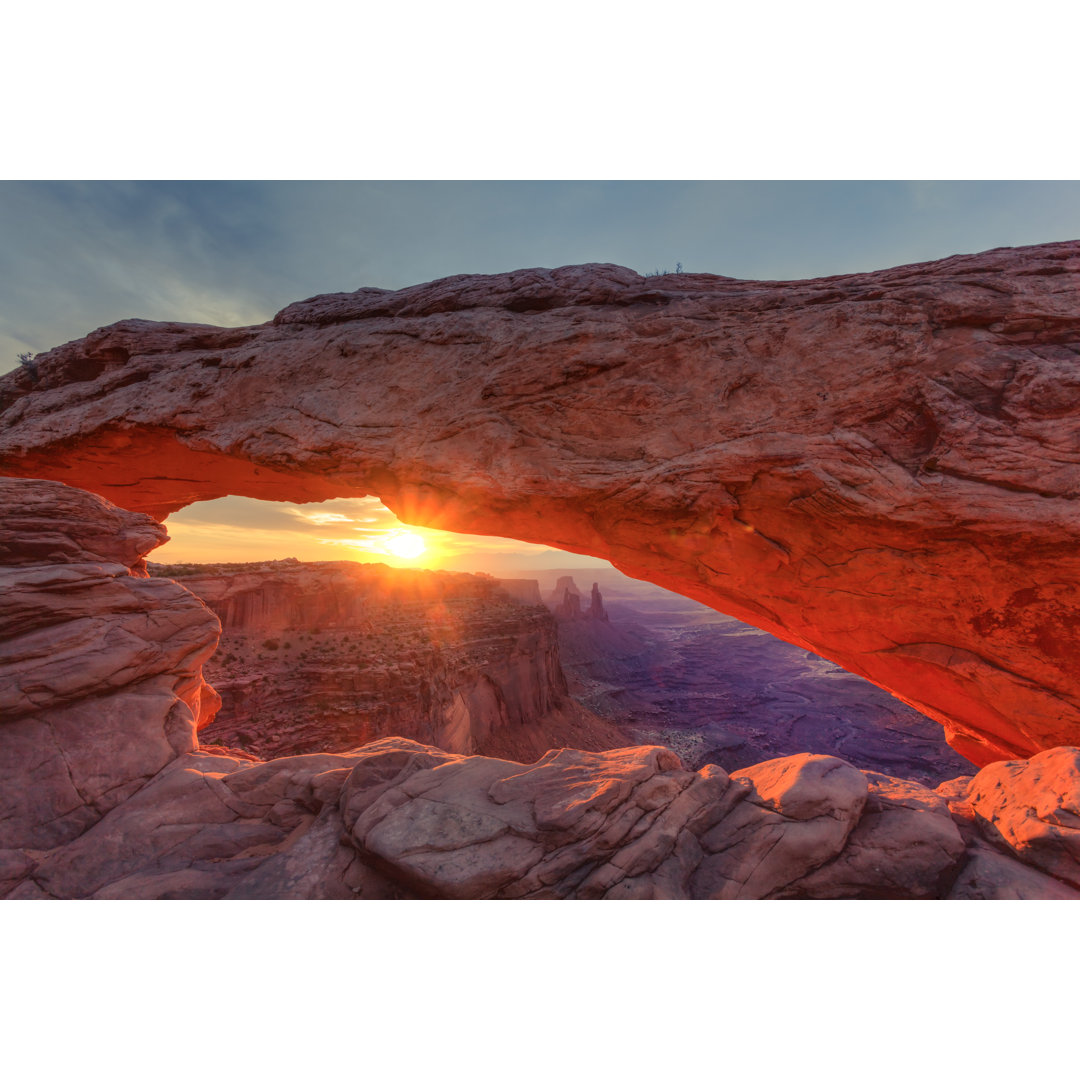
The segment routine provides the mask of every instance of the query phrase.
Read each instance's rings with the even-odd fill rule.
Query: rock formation
[[[528,606],[538,606],[543,603],[539,589],[539,583],[534,579],[496,579],[498,586],[510,597],[520,604]]]
[[[394,736],[339,754],[311,754],[266,761],[197,746],[196,730],[216,704],[201,670],[219,635],[217,617],[175,581],[141,577],[144,554],[163,539],[163,529],[147,517],[118,510],[89,493],[43,481],[0,480],[0,550],[4,555],[0,738],[0,894],[15,898],[269,898],[710,897],[1080,898],[1080,750],[1061,747],[1022,761],[995,764],[934,790],[856,768],[833,756],[799,754],[728,773],[712,764],[692,773],[666,748],[642,746],[604,752],[554,749],[535,763],[455,754]]]
[[[39,356],[36,379],[21,369],[0,380],[0,473],[67,481],[159,518],[194,501],[230,494],[300,501],[374,493],[404,521],[464,532],[510,536],[608,559],[623,571],[683,593],[822,655],[892,691],[946,726],[951,743],[978,765],[1080,740],[1080,688],[1073,658],[1080,649],[1080,464],[1075,453],[1080,426],[1080,241],[962,256],[882,271],[801,282],[747,282],[709,275],[642,276],[610,264],[456,277],[393,292],[369,288],[292,303],[266,325],[235,328],[126,320]]]
[[[175,758],[196,748],[196,727],[211,718],[219,700],[202,678],[202,665],[215,648],[219,621],[200,601],[174,582],[146,578],[142,557],[167,538],[163,528],[143,515],[123,511],[88,493],[51,482],[30,482],[0,478],[0,787],[0,850],[52,848],[76,837],[126,799]],[[6,865],[0,853],[0,880]]]
[[[590,618],[601,621],[609,621],[608,616],[603,607],[602,595],[599,589],[598,583],[594,582],[592,586],[589,613]]]
[[[508,597],[502,584],[482,575],[393,568],[381,564],[305,563],[290,559],[260,564],[150,566],[154,575],[177,579],[219,616],[223,629],[220,648],[205,666],[205,675],[222,698],[222,709],[202,739],[267,757],[344,750],[387,735],[403,736],[456,753],[512,753],[532,760],[565,741],[592,751],[626,745],[629,739],[616,727],[571,700],[560,662],[556,620],[540,606],[525,607]]]
[[[580,592],[572,576],[563,575],[559,577],[555,585],[547,598],[546,603],[549,608],[556,609],[562,605],[568,604],[567,594],[580,598]],[[580,602],[576,609],[580,612]]]
[[[603,606],[603,602],[598,583],[593,582],[588,609],[582,609],[582,595],[572,577],[561,576],[549,597],[548,604],[559,621],[568,621],[589,619],[607,622],[608,618]]]
[[[581,609],[580,595],[565,588],[561,602],[554,609],[555,617],[560,620],[574,620],[583,618],[584,614]]]

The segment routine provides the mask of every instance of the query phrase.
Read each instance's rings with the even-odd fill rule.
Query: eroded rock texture
[[[1080,751],[1072,747],[1059,747],[1039,754],[1025,761],[999,762],[985,768],[973,779],[966,793],[973,817],[986,837],[997,844],[1006,846],[1024,861],[1076,886],[1080,885]]]
[[[917,785],[862,772],[837,758],[804,754],[772,761],[730,775],[713,765],[690,773],[671,752],[656,746],[596,752],[553,750],[533,766],[494,758],[454,755],[401,738],[388,738],[343,754],[319,754],[254,763],[198,751],[179,758],[80,837],[48,853],[8,853],[24,860],[13,880],[12,898],[283,898],[298,899],[488,898],[675,899],[1011,897],[1041,899],[1080,899],[1076,888],[995,848],[966,841],[942,798]]]
[[[196,726],[209,720],[219,701],[202,677],[202,665],[216,647],[219,621],[198,599],[171,581],[148,579],[141,568],[144,554],[165,540],[164,529],[147,516],[120,510],[96,496],[57,483],[0,479],[0,880],[4,850],[49,848],[73,839],[130,796],[172,760],[196,747]]]
[[[1080,242],[990,252],[865,274],[799,282],[747,282],[702,274],[645,279],[620,266],[592,265],[451,278],[394,292],[370,288],[293,303],[266,325],[235,329],[126,320],[39,357],[37,378],[18,370],[0,382],[0,471],[65,480],[162,517],[190,502],[231,493],[296,501],[375,493],[405,521],[466,532],[505,535],[608,558],[622,571],[674,589],[821,654],[885,687],[944,724],[953,745],[978,764],[1080,741],[1080,691],[1073,659],[1080,649],[1080,450]]]
[[[946,796],[915,783],[861,771],[835,757],[804,754],[773,760],[730,774],[712,764],[692,773],[667,749],[643,746],[597,753],[555,749],[531,767],[488,758],[465,758],[390,738],[364,748],[341,790],[340,808],[346,833],[366,864],[419,895],[450,898],[906,898],[1077,899],[1074,854],[1048,867],[1044,853],[1012,840],[987,844],[968,833],[967,781],[960,783],[953,814]],[[1057,799],[1060,818],[1077,813],[1080,785],[1075,773],[1080,751],[1060,748],[1050,791],[1034,779],[1006,799],[1011,814],[1019,818]],[[990,780],[991,766],[969,782],[973,792]]]
[[[4,551],[0,684],[0,895],[18,899],[63,898],[583,898],[982,897],[1077,898],[1080,806],[1080,749],[1058,748],[1024,762],[997,763],[937,790],[857,768],[833,756],[799,754],[729,773],[712,764],[693,773],[667,748],[642,746],[596,752],[555,748],[532,765],[496,757],[466,756],[394,736],[337,754],[308,754],[265,761],[197,745],[197,728],[217,703],[202,677],[202,664],[219,637],[219,622],[201,602],[173,581],[140,577],[142,556],[163,538],[157,523],[55,482],[0,481],[0,550]]]

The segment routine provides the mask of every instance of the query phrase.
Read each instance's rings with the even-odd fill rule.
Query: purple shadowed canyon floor
[[[670,746],[692,769],[711,762],[731,771],[775,757],[804,752],[837,755],[859,766],[931,785],[974,771],[970,763],[947,745],[941,727],[880,688],[822,658],[686,598],[610,570],[550,571],[539,576],[546,596],[555,578],[577,574],[582,583],[598,581],[609,620],[559,619],[560,648],[571,694],[586,707],[626,728],[635,741]]]

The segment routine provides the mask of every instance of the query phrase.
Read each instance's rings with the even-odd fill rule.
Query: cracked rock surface
[[[673,589],[829,658],[880,685],[943,724],[952,745],[978,766],[1080,741],[1080,688],[1073,659],[1080,650],[1080,287],[1080,242],[1069,242],[951,257],[938,262],[809,281],[760,283],[694,273],[645,279],[625,268],[603,264],[454,277],[394,292],[368,288],[293,303],[266,325],[232,328],[126,320],[38,357],[36,377],[21,369],[0,379],[0,472],[64,480],[159,517],[197,500],[232,494],[299,501],[374,493],[407,523],[519,538],[609,559],[622,571]]]

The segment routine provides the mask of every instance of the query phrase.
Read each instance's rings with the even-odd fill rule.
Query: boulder
[[[966,853],[966,845],[944,798],[919,784],[867,771],[868,795],[864,811],[841,853],[835,859],[800,880],[785,896],[791,898],[925,899],[938,897],[948,888]]]
[[[976,845],[968,849],[968,857],[947,896],[952,900],[1080,900],[1080,892],[1049,875],[1040,872],[986,845]]]
[[[1073,886],[1080,886],[1080,748],[1059,747],[1038,754],[1029,759],[994,763],[980,771],[972,780],[967,792],[967,800],[976,821],[987,839],[1026,863]]]

